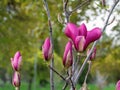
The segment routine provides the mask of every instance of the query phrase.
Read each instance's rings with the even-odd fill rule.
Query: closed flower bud
[[[46,38],[42,47],[42,49],[43,55],[45,60],[48,61],[52,58],[52,44],[50,38]]]
[[[12,66],[15,71],[19,71],[21,65],[22,57],[19,51],[17,51],[14,56],[15,57],[11,58],[11,62]]]
[[[74,43],[75,47],[78,52],[82,52],[84,50],[85,40],[84,36],[77,36]]]
[[[72,67],[73,61],[72,48],[72,42],[70,40],[66,45],[64,52],[63,59],[63,64],[65,68],[69,68],[71,65]]]
[[[116,85],[116,90],[120,90],[120,80],[119,80]]]
[[[95,59],[96,55],[96,49],[95,47],[90,57],[90,61],[91,60]],[[89,54],[90,50],[89,48],[87,51],[87,56]]]
[[[12,79],[13,86],[18,87],[20,87],[20,76],[19,72],[15,71],[13,77],[13,81]]]

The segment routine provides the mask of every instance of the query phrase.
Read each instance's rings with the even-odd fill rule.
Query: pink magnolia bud
[[[52,58],[52,44],[50,38],[46,38],[42,47],[42,50],[45,60],[48,61]]]
[[[95,47],[90,57],[90,61],[91,60],[95,59],[96,55],[96,49]],[[87,56],[90,52],[90,49],[87,50]]]
[[[82,52],[84,50],[85,40],[84,36],[77,36],[74,43],[75,47],[78,52]]]
[[[120,80],[119,80],[116,85],[116,90],[120,90]]]
[[[72,48],[72,42],[70,40],[66,45],[63,57],[63,63],[64,67],[69,68],[71,66],[72,66],[73,61]]]
[[[71,23],[67,23],[67,24],[65,28],[65,32],[64,30],[65,35],[74,41],[76,37],[77,35],[78,37],[78,28],[75,24]]]
[[[92,29],[92,30],[87,32],[86,42],[85,43],[84,50],[87,48],[90,43],[95,41],[99,39],[101,37],[102,33],[100,28],[96,28]]]
[[[11,58],[11,62],[12,66],[15,71],[19,71],[21,65],[22,57],[19,51],[17,51],[14,56],[15,57]]]
[[[12,79],[13,86],[18,87],[20,87],[20,76],[19,72],[15,71],[13,77],[13,81]]]
[[[80,36],[84,36],[86,39],[87,33],[87,28],[85,24],[84,23],[82,24],[78,27],[79,35]]]

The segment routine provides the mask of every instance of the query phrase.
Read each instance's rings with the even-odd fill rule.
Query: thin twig
[[[65,83],[65,84],[62,89],[63,90],[65,90],[67,88],[68,84],[69,83]]]
[[[80,68],[80,53],[77,53],[77,60],[74,67],[74,71],[73,74],[72,79],[73,81],[75,77],[78,72],[78,71]]]
[[[53,68],[49,65],[47,66],[53,71],[65,81],[67,80],[59,73]]]
[[[67,12],[67,8],[68,2],[70,0],[65,0],[67,1],[63,0],[63,8],[67,22],[68,24],[69,21],[69,19],[70,15],[68,10]]]
[[[88,76],[88,75],[90,71],[92,62],[89,60],[88,63],[89,67],[88,65],[88,70],[85,77],[84,82],[85,83],[86,83]]]
[[[89,3],[89,0],[85,0],[82,4],[79,5],[71,11],[70,10],[70,14],[71,14],[76,11],[83,6]]]
[[[43,0],[44,4],[46,9],[45,9],[48,17],[48,21],[49,29],[50,38],[52,43],[52,54],[53,52],[54,47],[53,42],[52,31],[52,27],[51,20],[50,13],[47,2],[46,0]],[[50,68],[50,78],[51,90],[54,90],[54,75],[52,70]],[[51,61],[51,64],[50,64],[53,69],[54,67],[54,54]]]
[[[83,63],[76,77],[74,83],[75,81],[75,85],[76,84],[83,71],[85,66],[91,55],[94,49],[94,48],[98,42],[98,41],[99,40],[95,41],[90,51],[90,52]],[[117,0],[114,4],[112,8],[111,9],[106,21],[104,26],[102,32],[104,32],[108,24],[108,22],[110,18],[111,14],[112,16],[113,11],[120,0]]]

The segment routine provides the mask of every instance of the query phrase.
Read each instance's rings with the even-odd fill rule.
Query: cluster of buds
[[[66,27],[65,28],[64,32],[67,37],[71,39],[72,42],[68,42],[65,48],[63,59],[63,65],[66,67],[71,66],[73,61],[71,60],[74,60],[70,58],[74,57],[72,55],[72,44],[73,44],[75,49],[76,49],[77,52],[81,52],[85,51],[89,44],[97,40],[101,37],[102,33],[100,28],[96,27],[89,31],[87,31],[87,28],[85,24],[84,23],[79,26],[79,27],[73,23],[67,23]],[[96,53],[96,49],[94,49],[94,50],[90,57],[91,60],[95,58]],[[89,49],[87,52],[87,56],[90,51]]]
[[[20,73],[19,73],[21,65],[22,57],[19,51],[17,51],[14,56],[15,57],[11,58],[11,64],[14,71],[14,73],[12,81],[13,86],[17,89],[15,90],[19,90],[20,84]]]

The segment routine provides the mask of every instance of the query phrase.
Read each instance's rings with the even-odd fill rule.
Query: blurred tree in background
[[[43,83],[40,81],[45,81],[47,82],[49,78],[49,72],[47,67],[42,57],[41,48],[43,42],[46,36],[48,36],[48,25],[46,12],[45,12],[42,0],[0,0],[0,53],[0,78],[4,80],[2,81],[7,81],[6,74],[10,77],[7,79],[11,79],[12,71],[10,61],[11,56],[17,51],[20,50],[22,54],[23,58],[22,72],[23,74],[22,78],[30,84],[32,83],[34,74],[34,60],[37,59],[37,77],[38,83]],[[119,54],[120,50],[119,44],[120,46],[120,31],[119,27],[120,27],[119,21],[120,23],[120,18],[118,18],[120,13],[119,6],[115,11],[114,16],[116,17],[114,22],[113,23],[115,22],[115,24],[111,29],[113,33],[109,34],[105,33],[101,39],[99,44],[98,45],[97,54],[96,61],[93,62],[93,65],[91,73],[95,76],[95,71],[98,70],[103,74],[108,76],[109,77],[109,81],[114,81],[120,79],[120,68],[119,70],[120,62],[120,58]],[[59,22],[58,19],[58,15],[60,15],[61,19],[64,19],[62,0],[48,0],[51,16],[53,28],[53,33],[55,52],[55,66],[58,71],[63,71],[62,62],[62,57],[64,48],[67,41],[67,39],[63,33],[64,25]],[[101,0],[90,0],[90,2],[89,2],[71,15],[70,20],[72,22],[77,23],[79,26],[83,21],[87,23],[94,22],[98,17],[104,22],[106,18],[104,17],[107,13],[106,9],[108,9],[112,2],[111,0],[108,0],[108,4],[106,1],[106,5],[104,8],[102,5]],[[69,10],[73,9],[82,2],[84,2],[84,0],[69,0]],[[96,26],[95,24],[91,24],[92,27]],[[102,28],[102,25],[99,26]],[[102,15],[102,17],[98,16]],[[109,25],[108,28],[106,29],[109,29]]]

